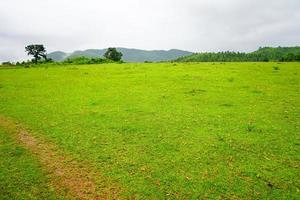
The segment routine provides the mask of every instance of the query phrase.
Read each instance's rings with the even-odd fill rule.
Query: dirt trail
[[[51,186],[55,188],[57,192],[65,196],[70,199],[120,199],[119,192],[120,194],[120,188],[117,184],[102,176],[95,170],[94,170],[86,164],[77,162],[69,156],[60,151],[56,146],[38,138],[33,137],[23,126],[6,117],[0,115],[0,126],[6,129],[9,133],[13,134],[16,140],[22,145],[31,151],[39,160],[43,168],[48,174]]]

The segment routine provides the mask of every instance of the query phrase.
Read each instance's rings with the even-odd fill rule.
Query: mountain
[[[175,49],[167,50],[169,51],[161,50],[145,50],[135,49],[121,48],[117,48],[118,51],[122,52],[123,56],[122,59],[127,62],[140,62],[149,61],[153,62],[162,61],[174,60],[182,56],[185,56],[193,54],[192,52],[184,51]],[[57,51],[47,54],[49,55],[47,56],[55,61],[62,61],[69,58],[80,57],[80,56],[89,57],[103,57],[103,56],[107,49],[87,49],[89,50],[79,51],[75,51],[71,53],[66,53],[61,51]]]
[[[48,57],[55,61],[61,61],[67,58],[68,56],[68,54],[64,52],[60,51],[57,51],[53,52],[47,55],[47,57]]]
[[[175,61],[180,62],[243,62],[250,61],[248,62],[254,61],[252,62],[259,61],[276,61],[274,62],[281,61],[300,61],[300,46],[295,46],[297,47],[266,47],[260,48],[256,51],[249,53],[232,52],[226,51],[227,52],[209,53],[194,53],[194,54],[177,58]]]

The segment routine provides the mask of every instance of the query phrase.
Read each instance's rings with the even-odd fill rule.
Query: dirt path
[[[120,187],[115,183],[104,177],[86,164],[77,162],[69,156],[60,151],[56,146],[38,138],[33,137],[23,126],[6,117],[0,115],[0,125],[10,133],[14,135],[15,139],[22,145],[28,149],[37,157],[45,171],[47,172],[49,177],[51,186],[55,188],[57,192],[71,199],[120,199],[119,192],[120,194]]]

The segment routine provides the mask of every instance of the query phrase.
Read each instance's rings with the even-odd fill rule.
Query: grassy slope
[[[5,199],[9,200],[16,199],[60,199],[56,195],[52,189],[50,189],[47,183],[47,179],[44,174],[39,165],[37,160],[35,160],[29,152],[22,147],[15,143],[13,139],[4,130],[0,129],[0,199],[4,200]]]
[[[115,64],[87,66],[73,66],[60,68],[12,69],[0,69],[0,112],[24,122],[46,138],[59,145],[79,159],[86,159],[92,162],[105,174],[122,183],[130,195],[134,194],[138,198],[196,198],[205,196],[209,197],[250,198],[296,198],[299,194],[300,138],[299,134],[300,120],[300,63],[277,64],[273,63],[228,63],[224,64],[210,63],[189,63],[179,64],[164,63],[160,64]],[[275,65],[280,70],[274,70]]]

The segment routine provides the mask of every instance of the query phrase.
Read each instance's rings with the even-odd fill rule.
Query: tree
[[[116,48],[108,48],[104,55],[105,58],[115,61],[120,61],[123,55],[120,51],[119,53]]]
[[[47,60],[46,51],[45,47],[42,45],[37,44],[33,45],[29,45],[25,47],[25,51],[26,51],[28,55],[32,55],[34,57],[33,61],[36,63],[43,58],[46,60]]]
[[[11,66],[15,65],[14,64],[8,61],[6,62],[2,62],[2,65]]]

